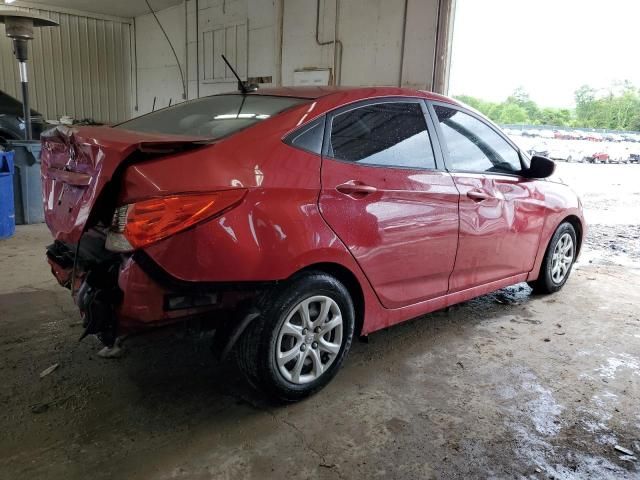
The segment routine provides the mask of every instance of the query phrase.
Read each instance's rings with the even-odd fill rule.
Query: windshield
[[[115,126],[119,128],[141,132],[205,137],[211,139],[216,139],[232,134],[279,113],[288,108],[306,102],[306,99],[261,95],[226,94],[206,97],[182,103],[138,117]]]

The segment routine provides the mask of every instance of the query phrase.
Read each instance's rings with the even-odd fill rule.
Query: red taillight
[[[184,194],[150,199],[121,207],[116,210],[111,230],[107,239],[107,248],[116,251],[127,251],[140,248],[184,230],[198,223],[220,214],[240,202],[246,193],[245,189],[234,189],[204,194]]]

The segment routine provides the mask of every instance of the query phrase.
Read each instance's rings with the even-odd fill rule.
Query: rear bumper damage
[[[53,274],[61,285],[71,290],[73,298],[81,313],[85,330],[82,337],[94,333],[106,346],[112,346],[117,337],[187,320],[196,320],[201,329],[219,329],[228,333],[234,331],[234,325],[242,323],[242,315],[238,318],[238,312],[246,313],[249,309],[241,307],[250,305],[258,293],[269,286],[264,284],[233,284],[188,282],[173,278],[142,251],[128,256],[103,252],[100,256],[92,253],[91,238],[86,243],[83,237],[82,250],[57,241],[47,248],[47,258]],[[99,235],[96,242],[100,242]]]

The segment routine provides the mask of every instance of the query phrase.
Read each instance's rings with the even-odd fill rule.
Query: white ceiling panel
[[[129,18],[148,13],[150,13],[145,0],[37,0],[33,2],[18,0],[12,5],[29,6],[29,4],[36,5],[40,8],[46,8],[46,6],[76,10],[106,15]],[[150,5],[156,11],[175,5],[181,4],[183,0],[149,0]],[[4,4],[4,0],[0,0],[0,5]]]

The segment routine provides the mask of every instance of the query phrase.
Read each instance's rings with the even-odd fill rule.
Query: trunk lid
[[[85,228],[98,198],[121,164],[137,151],[147,154],[163,155],[208,143],[203,137],[189,137],[143,133],[105,127],[73,127],[59,126],[42,134],[42,147],[41,160],[45,221],[55,239],[66,243],[77,244]]]

